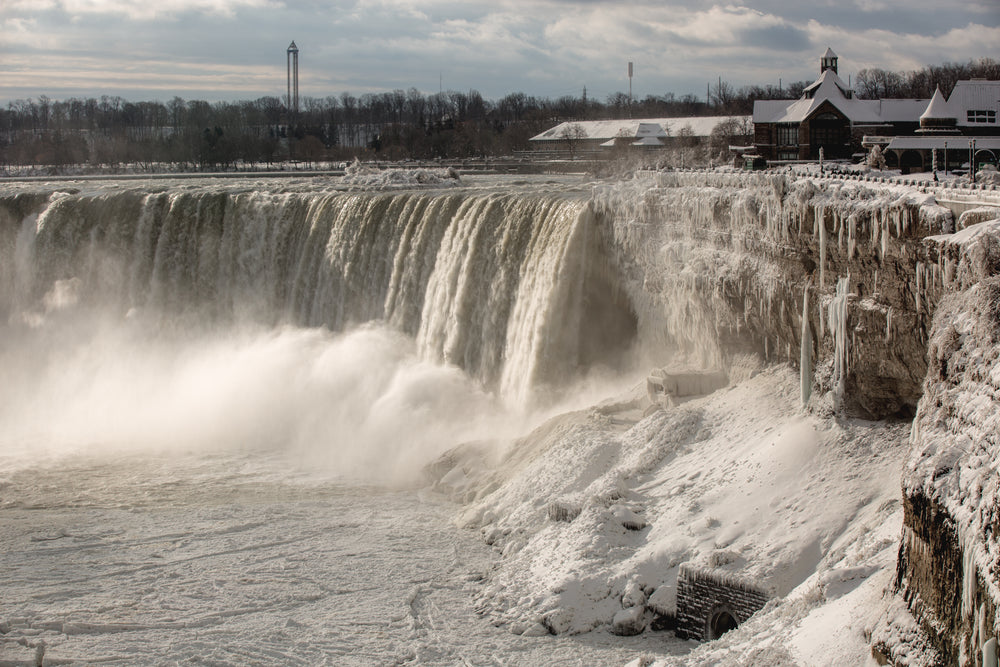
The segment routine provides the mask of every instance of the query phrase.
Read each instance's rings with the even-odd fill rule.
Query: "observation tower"
[[[287,106],[290,113],[297,114],[299,107],[298,61],[298,48],[293,40],[287,50],[287,67],[288,77],[287,86],[288,90],[287,95]]]

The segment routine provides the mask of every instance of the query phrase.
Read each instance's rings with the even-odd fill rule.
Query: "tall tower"
[[[299,107],[298,59],[298,48],[293,40],[287,50],[288,89],[287,100],[287,104],[289,112],[297,114]]]

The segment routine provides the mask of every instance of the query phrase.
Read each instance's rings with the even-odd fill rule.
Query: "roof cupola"
[[[828,69],[832,69],[835,74],[838,73],[838,57],[829,46],[825,53],[821,58],[821,65],[820,72],[821,74]]]

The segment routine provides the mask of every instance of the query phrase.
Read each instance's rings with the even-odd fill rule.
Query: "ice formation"
[[[850,279],[849,275],[838,280],[835,295],[829,303],[827,316],[829,329],[833,338],[834,355],[833,360],[833,383],[835,398],[839,403],[844,397],[848,372],[848,300]]]
[[[812,367],[812,337],[809,325],[809,304],[808,295],[809,285],[807,284],[803,290],[803,298],[800,352],[800,399],[803,407],[807,406],[811,395],[813,378]]]

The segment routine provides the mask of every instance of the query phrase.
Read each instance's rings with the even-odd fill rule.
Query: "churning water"
[[[571,184],[555,183],[390,191],[347,191],[316,181],[266,183],[189,181],[94,185],[8,185],[0,195],[0,526],[5,584],[0,659],[28,656],[136,663],[204,659],[220,664],[287,662],[342,664],[483,662],[503,654],[533,662],[619,659],[629,655],[619,640],[528,639],[498,631],[472,611],[471,592],[490,559],[474,535],[458,534],[447,522],[453,505],[398,488],[413,488],[423,465],[456,444],[472,440],[502,440],[522,430],[531,413],[575,394],[577,383],[617,376],[630,365],[636,320],[613,283],[592,209]]]

